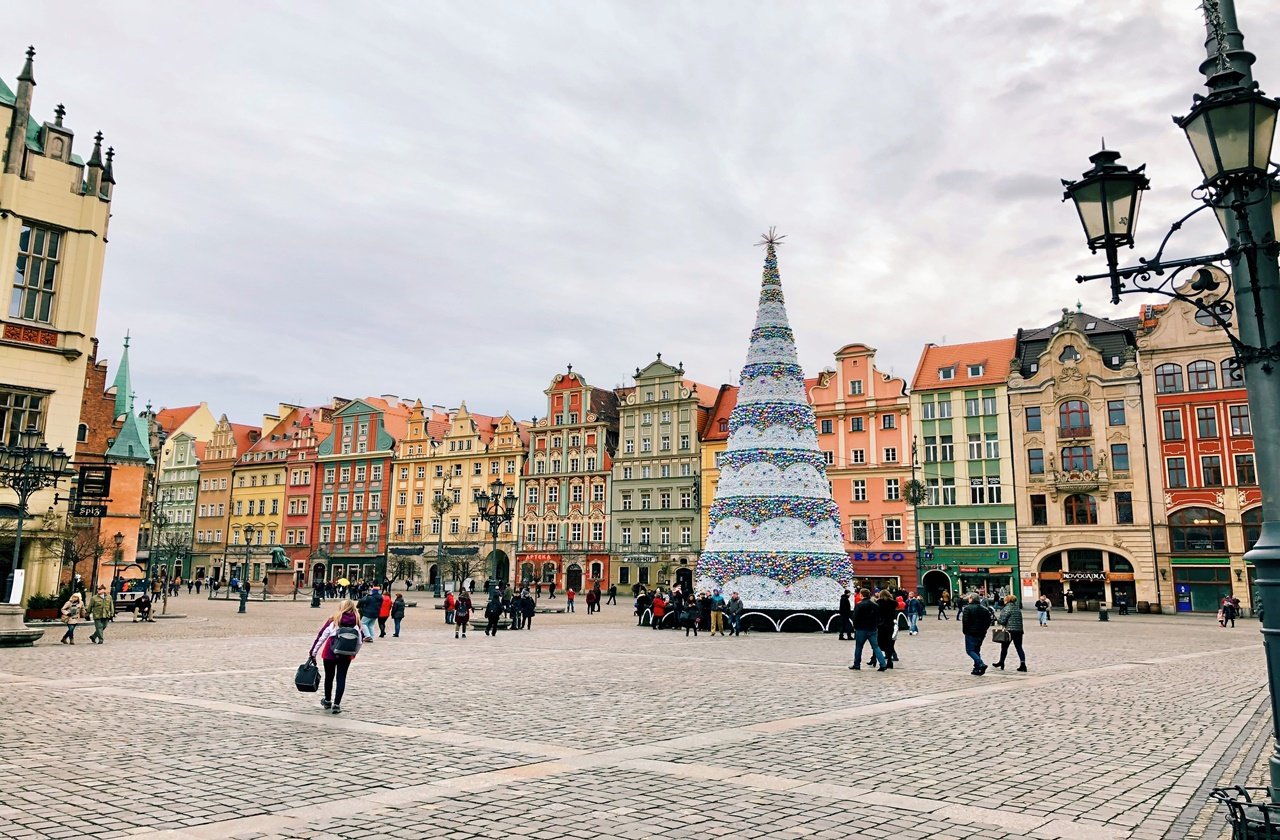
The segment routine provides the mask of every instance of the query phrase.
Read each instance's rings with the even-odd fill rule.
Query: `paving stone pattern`
[[[403,637],[378,639],[353,664],[342,716],[323,713],[315,697],[294,692],[291,679],[325,613],[302,603],[253,603],[242,617],[231,603],[182,597],[169,608],[185,617],[109,628],[107,645],[61,646],[52,633],[32,649],[0,651],[0,838],[470,838],[926,838],[1217,838],[1229,835],[1220,812],[1204,799],[1211,786],[1263,779],[1270,732],[1264,663],[1256,623],[1225,631],[1210,618],[1056,616],[1049,628],[1027,627],[1031,673],[998,672],[972,678],[956,623],[927,619],[919,637],[900,636],[901,661],[892,672],[848,671],[853,646],[829,636],[755,634],[730,639],[637,628],[627,607],[606,607],[600,615],[539,615],[534,630],[456,640],[433,609],[409,610]]]

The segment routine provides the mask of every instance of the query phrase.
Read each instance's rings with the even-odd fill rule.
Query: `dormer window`
[[[979,377],[984,374],[985,366],[982,364],[971,364],[967,366],[967,372],[969,377]]]
[[[1068,362],[1079,361],[1081,357],[1080,354],[1073,345],[1066,345],[1063,349],[1058,360],[1061,362]]]
[[[955,367],[953,366],[938,368],[938,378],[941,380],[952,380],[955,376]]]

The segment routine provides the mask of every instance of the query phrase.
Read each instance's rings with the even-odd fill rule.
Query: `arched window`
[[[1175,393],[1183,391],[1183,380],[1182,369],[1178,364],[1162,364],[1155,369],[1156,389],[1157,393]]]
[[[1243,525],[1246,551],[1252,549],[1260,537],[1262,525],[1262,507],[1255,507],[1242,513],[1241,517]]]
[[[1244,381],[1243,372],[1237,364],[1235,358],[1228,358],[1221,361],[1221,375],[1224,388],[1237,387],[1244,387]]]
[[[1090,525],[1097,524],[1097,505],[1094,497],[1086,494],[1074,494],[1064,499],[1064,511],[1065,525]]]
[[[1066,345],[1059,356],[1059,362],[1077,361],[1081,358],[1080,354],[1073,345]]]
[[[1131,562],[1126,558],[1114,553],[1109,553],[1110,561],[1110,571],[1117,573],[1133,573],[1134,569]]]
[[[1192,391],[1213,390],[1217,388],[1217,367],[1213,362],[1205,360],[1199,360],[1188,364],[1187,369],[1188,388]]]
[[[1060,429],[1078,433],[1082,430],[1088,430],[1091,424],[1088,404],[1081,400],[1068,400],[1059,405]]]
[[[1225,518],[1222,513],[1206,507],[1191,507],[1179,510],[1169,515],[1169,527],[1172,551],[1177,552],[1210,551],[1226,551],[1226,535]]]
[[[1040,568],[1040,573],[1049,572],[1060,572],[1062,569],[1062,558],[1060,553],[1055,553],[1048,556],[1041,561]]]

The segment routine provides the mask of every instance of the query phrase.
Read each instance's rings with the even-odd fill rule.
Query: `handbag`
[[[299,692],[317,692],[320,684],[320,671],[316,665],[314,657],[309,657],[307,661],[298,667],[295,677],[295,686]]]
[[[1002,643],[1013,640],[1010,631],[1002,627],[997,627],[993,629],[992,638],[993,642]]]

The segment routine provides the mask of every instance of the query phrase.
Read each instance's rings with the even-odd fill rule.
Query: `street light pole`
[[[248,579],[252,539],[255,532],[255,528],[252,524],[244,526],[244,531],[246,539],[245,552],[245,561],[241,573],[240,589],[238,613],[242,614],[246,612],[246,608],[248,599]]]
[[[501,526],[505,523],[510,523],[514,516],[517,500],[513,488],[504,484],[499,477],[490,483],[490,492],[486,494],[483,490],[475,490],[474,500],[479,510],[479,516],[488,524],[492,534],[493,548],[491,555],[492,563],[487,569],[486,592],[492,583],[496,583],[496,568],[498,549],[498,534]]]
[[[55,450],[50,450],[35,426],[30,426],[24,431],[20,432],[14,445],[0,447],[0,485],[11,488],[18,498],[15,539],[13,547],[11,567],[6,577],[0,603],[8,603],[11,599],[16,573],[21,566],[21,547],[24,522],[28,515],[28,504],[31,496],[39,490],[57,485],[61,479],[71,474],[67,468],[71,456],[60,446]]]
[[[444,525],[444,517],[453,506],[452,500],[447,496],[448,482],[446,481],[445,486],[432,501],[432,509],[436,516],[439,523],[438,536],[437,565],[437,574],[434,589],[434,596],[438,598],[442,597],[443,591],[444,559],[443,547]]]
[[[1141,192],[1149,187],[1145,174],[1119,164],[1117,152],[1103,150],[1091,158],[1095,165],[1079,182],[1063,182],[1080,215],[1090,250],[1107,252],[1107,273],[1078,277],[1076,281],[1109,278],[1114,304],[1127,292],[1156,293],[1188,303],[1222,329],[1232,344],[1248,397],[1263,518],[1260,538],[1243,559],[1257,569],[1275,741],[1270,762],[1270,800],[1280,806],[1280,424],[1275,419],[1280,400],[1280,245],[1276,241],[1276,219],[1280,212],[1280,182],[1268,167],[1280,101],[1264,96],[1251,77],[1254,55],[1244,49],[1233,0],[1204,0],[1207,58],[1200,66],[1210,93],[1195,97],[1189,115],[1174,120],[1185,132],[1205,178],[1194,194],[1202,204],[1173,225],[1154,257],[1122,269],[1117,264],[1117,249],[1131,246]],[[1164,245],[1192,214],[1212,208],[1228,240],[1228,249],[1217,255],[1163,260]],[[1178,277],[1193,269],[1188,283],[1177,286]],[[1229,274],[1216,267],[1229,264]]]

